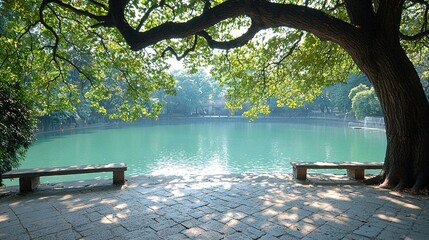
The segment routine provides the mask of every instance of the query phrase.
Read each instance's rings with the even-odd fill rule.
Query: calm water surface
[[[260,173],[291,173],[289,161],[358,161],[362,162],[383,161],[386,147],[386,140],[385,133],[381,131],[354,129],[339,124],[280,121],[260,121],[250,123],[243,121],[209,121],[193,123],[149,124],[116,128],[94,129],[57,134],[39,136],[35,143],[30,147],[26,159],[19,168],[47,167],[122,162],[127,163],[128,167],[127,175],[156,174],[174,175],[197,174],[241,173],[245,172]],[[111,172],[94,174],[48,177],[41,178],[41,182],[56,182],[85,179],[111,177]],[[10,182],[6,180],[6,185],[15,185],[19,181]]]

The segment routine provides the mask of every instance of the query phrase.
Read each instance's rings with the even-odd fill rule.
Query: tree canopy
[[[320,93],[323,86],[346,80],[351,71],[358,71],[353,62],[332,36],[325,36],[327,32],[348,32],[353,25],[348,24],[347,5],[354,1],[293,1],[287,4],[261,1],[102,1],[78,1],[41,0],[35,1],[3,1],[1,6],[2,24],[1,28],[2,60],[2,70],[7,68],[16,69],[19,64],[23,74],[37,99],[37,105],[42,114],[61,109],[74,110],[79,102],[86,101],[101,113],[108,113],[111,117],[131,120],[140,117],[155,117],[160,111],[160,103],[152,100],[154,92],[162,90],[174,95],[174,81],[167,72],[168,66],[165,62],[169,57],[184,58],[185,65],[192,69],[208,65],[212,66],[212,73],[221,84],[228,87],[227,97],[229,101],[228,108],[241,109],[243,104],[251,103],[251,109],[244,114],[255,118],[258,113],[269,113],[267,99],[276,98],[279,106],[295,107],[313,99]],[[424,14],[425,5],[414,1],[404,4],[401,29],[403,38],[413,40],[419,36],[410,36],[425,28],[425,21],[417,13]],[[404,43],[417,64],[425,61],[426,48],[424,44]],[[107,101],[113,101],[116,111],[108,112],[103,105]],[[213,52],[211,48],[226,49]],[[295,22],[304,15],[307,19]],[[285,24],[281,24],[277,17],[281,17]],[[301,30],[312,31],[312,35]]]
[[[37,105],[43,114],[60,109],[75,110],[77,104],[82,101],[87,101],[100,112],[125,119],[156,116],[160,112],[159,103],[152,101],[153,93],[162,89],[171,94],[174,93],[174,82],[167,72],[168,66],[164,61],[171,57],[184,58],[185,65],[192,69],[208,65],[212,66],[212,72],[222,85],[228,86],[229,107],[233,109],[241,109],[243,104],[250,102],[253,107],[245,114],[254,117],[259,113],[268,113],[267,99],[275,97],[279,105],[298,106],[318,95],[322,86],[346,79],[352,66],[350,59],[339,47],[331,43],[322,41],[313,35],[288,28],[280,27],[260,32],[250,40],[248,33],[236,38],[250,27],[249,31],[263,30],[259,26],[255,30],[251,18],[244,16],[234,19],[223,19],[207,29],[180,40],[175,36],[166,36],[164,41],[155,43],[141,51],[131,52],[120,31],[108,24],[112,9],[108,4],[122,3],[123,14],[129,25],[141,31],[155,31],[164,23],[189,21],[192,17],[206,11],[219,11],[216,6],[223,8],[219,2],[187,1],[112,1],[111,3],[99,1],[77,2],[69,1],[4,1],[1,8],[2,15],[5,20],[2,29],[3,69],[8,66],[14,68],[18,63],[26,67],[24,74],[35,93]],[[103,103],[114,98],[122,100],[115,103],[117,111],[107,113]],[[213,52],[210,47],[228,48],[230,44],[239,46],[248,43],[242,48]],[[344,11],[335,10],[339,15],[344,16]],[[329,4],[323,8],[334,7]]]

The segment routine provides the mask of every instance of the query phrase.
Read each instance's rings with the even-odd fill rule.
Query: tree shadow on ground
[[[121,187],[109,186],[107,182],[83,188],[68,187],[58,190],[44,190],[20,196],[15,194],[4,198],[0,204],[0,239],[21,237],[26,238],[58,238],[75,239],[80,238],[113,239],[279,239],[396,239],[400,238],[423,239],[429,237],[429,214],[428,209],[429,203],[425,197],[405,195],[360,184],[347,185],[319,184],[303,184],[292,179],[290,174],[237,174],[236,175],[188,176],[145,176],[128,179],[128,183]]]

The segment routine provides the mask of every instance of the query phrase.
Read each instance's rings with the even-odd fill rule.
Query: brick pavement
[[[429,200],[425,197],[398,193],[359,184],[334,184],[328,181],[317,184],[304,184],[297,182],[288,174],[239,174],[235,175],[191,176],[142,176],[128,179],[127,185],[120,187],[111,186],[107,181],[90,186],[58,189],[48,186],[30,194],[20,195],[13,192],[16,188],[6,188],[13,193],[0,198],[0,239],[181,239],[366,239],[429,239]]]

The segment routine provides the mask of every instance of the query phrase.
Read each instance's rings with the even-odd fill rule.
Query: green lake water
[[[47,167],[124,162],[129,166],[126,175],[158,174],[169,175],[204,174],[253,173],[291,173],[290,161],[351,161],[370,162],[383,161],[386,147],[386,137],[383,131],[356,129],[350,128],[346,125],[312,121],[260,120],[250,123],[245,120],[229,120],[212,120],[193,122],[167,122],[147,123],[124,127],[91,129],[52,134],[39,135],[29,150],[20,168]],[[100,178],[111,178],[111,173],[98,173],[67,176],[42,177],[41,182],[56,182]],[[17,185],[18,181],[4,180],[5,185]]]

